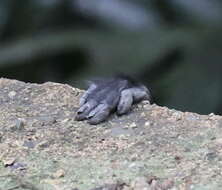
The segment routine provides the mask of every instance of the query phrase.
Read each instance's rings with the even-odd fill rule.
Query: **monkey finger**
[[[87,117],[88,119],[92,118],[95,114],[102,110],[106,109],[106,105],[104,104],[100,104],[92,110],[88,115]]]
[[[91,100],[87,102],[82,106],[81,106],[77,112],[77,114],[75,118],[77,121],[83,120],[86,119],[91,110],[95,108],[97,104],[97,102],[93,100]]]
[[[151,95],[149,90],[144,86],[142,86],[135,88],[131,88],[131,91],[133,95],[133,98],[134,102],[139,102],[143,100],[149,100],[150,102],[151,98]]]
[[[120,99],[117,107],[117,114],[120,115],[127,113],[130,109],[133,103],[133,98],[132,93],[130,89],[125,89],[127,90],[123,90],[121,93]]]
[[[90,122],[88,123],[94,125],[106,120],[109,115],[110,115],[111,109],[108,105],[104,104],[100,104],[97,108],[90,113],[88,122]]]

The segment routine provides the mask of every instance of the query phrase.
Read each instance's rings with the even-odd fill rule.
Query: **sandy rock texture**
[[[83,91],[66,85],[48,82],[43,84],[33,84],[1,78],[0,83],[0,190],[24,189],[41,190],[137,190],[163,190],[170,189],[174,190],[199,189],[222,189],[222,117],[213,114],[205,115],[199,115],[195,113],[182,112],[144,102],[134,106],[129,114],[119,117],[112,115],[107,122],[94,126],[89,125],[86,121],[78,122],[74,120],[75,114],[78,107],[78,100]]]

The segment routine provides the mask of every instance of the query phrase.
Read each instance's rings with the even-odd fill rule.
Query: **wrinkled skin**
[[[79,121],[84,120],[88,120],[89,123],[94,125],[99,123],[105,121],[112,112],[116,111],[117,114],[120,115],[126,114],[131,108],[132,104],[137,103],[143,100],[151,100],[150,91],[144,86],[138,83],[127,77],[115,77],[117,78],[104,79],[100,79],[92,81],[89,86],[88,90],[84,93],[80,99],[80,106],[77,112],[76,119]]]

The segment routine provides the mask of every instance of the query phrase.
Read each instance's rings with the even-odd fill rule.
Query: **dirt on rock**
[[[1,78],[0,84],[0,190],[28,190],[113,190],[165,190],[170,189],[174,190],[199,189],[222,189],[222,117],[214,114],[202,115],[174,110],[144,102],[134,106],[129,114],[119,117],[114,114],[105,122],[95,126],[89,125],[86,121],[78,122],[74,119],[78,105],[78,101],[83,91],[66,85],[48,82],[43,84],[33,84]]]

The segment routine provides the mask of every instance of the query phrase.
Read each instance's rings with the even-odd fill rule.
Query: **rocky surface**
[[[86,190],[160,190],[170,189],[174,190],[181,189],[222,189],[222,117],[213,114],[205,115],[199,115],[195,113],[182,112],[155,105],[150,105],[147,101],[135,106],[128,115],[120,117],[113,115],[108,121],[96,126],[89,125],[86,121],[78,122],[74,120],[75,113],[78,107],[78,99],[82,92],[81,90],[65,85],[55,83],[33,84],[7,79],[0,79],[0,190],[22,189],[45,190],[43,189]]]

